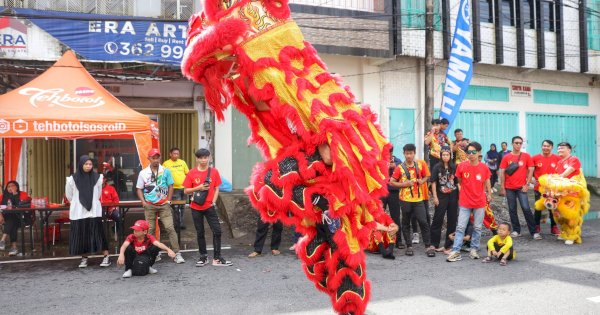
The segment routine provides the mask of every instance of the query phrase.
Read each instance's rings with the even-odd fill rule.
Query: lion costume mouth
[[[542,175],[538,180],[540,185],[539,190],[542,196],[535,204],[536,210],[540,211],[546,209],[550,209],[555,219],[560,225],[561,235],[564,239],[572,241],[576,243],[581,243],[581,226],[583,222],[583,217],[589,209],[589,193],[583,172],[581,174],[571,179],[562,177],[556,174]]]

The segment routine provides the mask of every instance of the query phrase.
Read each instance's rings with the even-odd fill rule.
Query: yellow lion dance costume
[[[556,221],[560,226],[561,231],[560,238],[568,241],[572,241],[578,244],[582,242],[581,235],[581,228],[583,221],[583,216],[588,212],[589,208],[590,193],[587,189],[587,184],[583,172],[571,179],[562,177],[556,174],[543,175],[539,179],[541,198],[535,202],[535,210],[540,211],[547,209],[551,210]]]

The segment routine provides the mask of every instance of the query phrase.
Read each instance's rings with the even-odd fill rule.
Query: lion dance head
[[[535,204],[535,209],[539,211],[546,209],[551,210],[556,221],[560,224],[561,232],[561,237],[566,240],[570,240],[576,243],[581,243],[581,228],[583,221],[583,216],[588,212],[590,196],[584,176],[580,175],[572,178],[565,178],[555,174],[544,175],[539,178],[540,192],[542,196]]]

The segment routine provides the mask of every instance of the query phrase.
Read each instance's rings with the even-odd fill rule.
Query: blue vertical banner
[[[449,120],[449,131],[458,113],[469,86],[472,77],[473,65],[470,14],[468,0],[461,0],[456,23],[455,29],[445,81],[444,87],[444,91],[440,113],[440,118],[445,118]]]

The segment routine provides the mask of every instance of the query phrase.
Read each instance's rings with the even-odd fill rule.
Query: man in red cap
[[[157,240],[150,234],[148,234],[149,225],[147,221],[143,220],[139,220],[130,228],[133,229],[133,234],[128,235],[120,249],[120,253],[117,262],[120,265],[125,265],[126,270],[122,277],[129,278],[133,275],[140,276],[148,274],[154,274],[158,272],[153,266],[160,249],[166,251],[169,257],[176,258],[176,253],[165,245]]]
[[[174,181],[170,171],[162,166],[160,162],[161,158],[159,149],[153,148],[148,153],[148,158],[150,162],[149,166],[140,171],[136,185],[138,198],[140,199],[145,210],[145,218],[149,223],[149,234],[154,234],[156,217],[159,216],[161,221],[168,236],[171,246],[176,253],[174,260],[177,264],[185,262],[179,251],[179,247],[178,238],[174,226],[171,205],[170,205],[173,192],[173,187]]]

